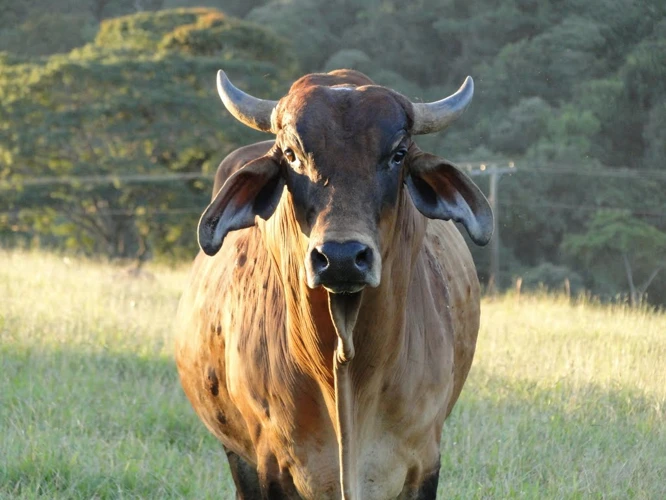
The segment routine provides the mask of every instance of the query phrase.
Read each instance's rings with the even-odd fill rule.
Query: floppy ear
[[[472,180],[460,171],[452,164],[446,160],[434,155],[417,151],[411,159],[408,165],[408,174],[405,181],[414,204],[419,211],[428,218],[435,219],[452,220],[462,223],[473,241],[480,246],[488,243],[493,233],[494,226],[492,210],[485,196]]]
[[[200,218],[198,229],[198,239],[201,249],[209,256],[215,255],[219,250],[228,232],[253,226],[257,215],[264,219],[269,218],[277,208],[285,183],[278,164],[271,156],[263,156],[249,163],[229,177]]]

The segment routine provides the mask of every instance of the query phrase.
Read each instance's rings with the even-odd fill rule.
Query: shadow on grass
[[[131,353],[12,349],[3,347],[0,354],[0,497],[99,498],[137,497],[146,498],[231,498],[233,489],[222,448],[197,419],[182,392],[172,358],[142,357]],[[527,381],[498,378],[475,367],[461,398],[443,431],[440,498],[585,497],[590,496],[666,498],[662,474],[666,467],[666,437],[663,418],[652,400],[620,388],[607,389],[593,386],[573,387],[564,381],[551,387],[541,387]]]
[[[173,359],[165,357],[143,357],[128,353],[98,352],[78,352],[69,350],[5,349],[1,350],[0,369],[4,376],[0,380],[0,497],[33,496],[72,498],[115,498],[120,497],[163,498],[168,497],[225,498],[225,492],[230,493],[231,481],[226,468],[226,459],[220,445],[205,429],[193,412],[181,389]]]

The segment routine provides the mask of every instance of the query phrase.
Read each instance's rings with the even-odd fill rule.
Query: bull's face
[[[373,85],[339,86],[318,82],[317,76],[308,76],[296,83],[288,95],[278,102],[256,100],[237,90],[223,77],[217,82],[221,97],[232,113],[247,125],[276,134],[276,145],[267,155],[248,164],[230,177],[201,218],[198,241],[209,256],[218,251],[228,231],[253,225],[255,214],[268,219],[278,205],[285,184],[290,193],[296,218],[309,243],[304,259],[308,287],[322,286],[334,293],[351,293],[380,285],[382,258],[390,244],[402,189],[405,184],[415,205],[426,217],[457,220],[464,224],[475,241],[484,245],[492,234],[492,213],[483,195],[469,179],[443,159],[422,153],[412,142],[411,135],[443,128],[460,114],[471,98],[471,86],[436,104],[445,111],[412,104],[401,95],[383,87]],[[364,80],[363,76],[353,73],[350,77]],[[460,92],[469,94],[465,100],[459,96]],[[324,82],[331,75],[319,75]]]
[[[323,286],[333,292],[356,292],[366,286],[376,287],[380,283],[382,246],[387,241],[386,234],[402,182],[404,164],[410,144],[407,115],[398,95],[377,86],[358,88],[316,86],[292,93],[278,105],[276,123],[278,130],[276,142],[282,156],[283,170],[302,232],[310,238],[305,258],[307,282],[310,287]]]

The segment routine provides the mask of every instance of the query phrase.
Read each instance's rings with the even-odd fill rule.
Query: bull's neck
[[[285,321],[288,346],[292,354],[291,358],[301,371],[310,374],[320,386],[328,399],[332,401],[334,383],[332,369],[332,361],[337,339],[329,314],[327,293],[323,288],[313,289],[307,288],[304,264],[305,255],[308,243],[306,237],[302,234],[295,215],[290,195],[285,191],[276,211],[268,221],[262,224],[262,229],[268,250],[273,257],[274,263],[281,279],[285,304]]]
[[[353,366],[356,380],[369,380],[373,367],[382,366],[388,369],[393,363],[404,339],[404,329],[410,283],[423,245],[428,220],[416,210],[406,192],[402,191],[399,199],[393,226],[385,233],[388,237],[388,243],[383,245],[381,282],[378,288],[366,288],[363,294],[361,306],[354,330],[355,357]]]
[[[286,191],[273,217],[263,224],[262,231],[281,278],[285,300],[287,333],[294,360],[306,373],[310,373],[330,388],[329,396],[333,389],[333,355],[337,345],[337,336],[329,312],[328,293],[323,288],[311,289],[306,286],[304,262],[308,241],[302,233],[295,217],[291,198]],[[362,293],[360,307],[353,334],[355,353],[355,368],[377,366],[377,362],[389,361],[379,358],[392,356],[396,345],[402,335],[409,284],[425,234],[427,221],[414,207],[406,192],[402,190],[391,226],[383,231],[390,241],[381,246],[386,249],[382,256],[382,275],[379,287],[365,289]]]
[[[386,382],[386,376],[394,374],[405,340],[405,317],[411,279],[425,235],[427,221],[415,211],[411,202],[402,191],[392,227],[387,232],[389,241],[381,246],[388,250],[382,254],[382,275],[379,288],[363,290],[360,306],[352,332],[345,332],[351,338],[344,340],[341,336],[334,362],[335,395],[336,411],[335,417],[339,456],[340,487],[343,500],[361,500],[360,472],[358,466],[360,433],[364,426],[357,408],[372,408],[377,406],[372,402],[384,392],[382,387]],[[339,332],[346,327],[333,315],[336,328]],[[350,352],[354,355],[350,359],[346,354]],[[348,349],[353,343],[353,350]]]
[[[320,387],[335,429],[338,445],[341,495],[344,500],[359,500],[359,482],[356,447],[358,426],[356,408],[363,394],[379,394],[383,371],[390,370],[398,358],[405,335],[404,327],[409,286],[425,235],[426,221],[415,209],[403,190],[399,199],[396,215],[387,231],[389,241],[382,247],[388,249],[382,256],[382,275],[380,285],[375,289],[367,288],[361,292],[358,314],[351,322],[339,318],[327,292],[320,287],[313,290],[306,286],[304,263],[307,244],[296,221],[290,196],[285,193],[274,216],[262,226],[268,248],[272,254],[283,284],[286,313],[286,333],[293,360],[302,372],[310,374]],[[344,347],[343,332],[354,346],[352,352]]]

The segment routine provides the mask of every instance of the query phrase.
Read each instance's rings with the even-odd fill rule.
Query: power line
[[[0,188],[5,187],[28,186],[41,185],[74,184],[113,184],[119,182],[133,183],[156,182],[163,182],[179,180],[191,180],[201,178],[207,178],[212,179],[215,174],[207,173],[188,172],[186,173],[150,174],[99,175],[95,176],[62,176],[24,177],[15,181],[11,180],[2,182],[0,182]]]
[[[615,210],[626,210],[630,211],[635,215],[661,217],[666,217],[666,207],[651,207],[647,209],[639,207],[619,206],[609,206],[577,205],[553,202],[532,203],[528,202],[524,203],[507,201],[499,201],[500,206],[522,207],[540,209],[582,211]],[[131,209],[123,209],[117,208],[99,210],[99,213],[105,215],[128,215],[141,216],[164,215],[195,214],[201,214],[206,208],[205,203],[200,206],[194,207],[182,207],[163,209],[153,209],[142,207]],[[18,208],[14,211],[8,211],[0,212],[0,215],[8,216],[12,215],[25,214],[43,213],[45,208]],[[66,214],[69,213],[79,215],[94,215],[95,212],[92,213],[83,211],[69,211],[62,209],[52,209],[57,212]]]
[[[521,173],[556,175],[560,174],[588,176],[600,178],[618,178],[631,179],[650,178],[654,180],[666,181],[666,172],[657,170],[643,170],[611,168],[577,169],[571,167],[543,166],[530,168],[516,166],[513,162],[503,163],[476,163],[462,162],[457,165],[472,176],[488,176],[494,173],[515,175]],[[97,184],[165,182],[182,180],[209,179],[214,177],[214,173],[188,172],[152,174],[85,175],[79,176],[58,176],[20,177],[15,179],[0,181],[0,189],[9,189],[21,186],[53,185],[68,184],[74,185],[79,184],[95,185]]]
[[[149,209],[145,210],[129,209],[105,209],[94,212],[87,212],[79,210],[70,210],[51,208],[56,212],[66,215],[89,216],[97,214],[104,215],[122,215],[135,216],[172,215],[195,214],[201,214],[205,209],[207,205],[202,205],[201,207],[160,209],[154,210]],[[17,208],[16,211],[8,211],[0,212],[0,216],[7,216],[23,214],[43,214],[46,208]]]
[[[661,217],[666,217],[666,207],[650,207],[647,209],[639,207],[638,208],[625,206],[612,206],[576,205],[553,202],[546,202],[536,203],[524,202],[526,203],[507,201],[503,201],[499,203],[502,206],[507,206],[533,208],[539,208],[559,210],[584,211],[614,210],[618,211],[627,210],[631,212],[635,215]]]
[[[617,178],[632,179],[651,178],[654,180],[659,180],[666,181],[666,171],[641,169],[613,168],[586,168],[578,169],[567,166],[558,166],[554,165],[530,167],[518,166],[513,162],[503,163],[489,163],[471,164],[463,162],[457,165],[468,171],[468,175],[475,176],[488,176],[494,173],[501,174],[515,174],[522,173],[556,175],[560,174],[590,176],[601,178]]]

